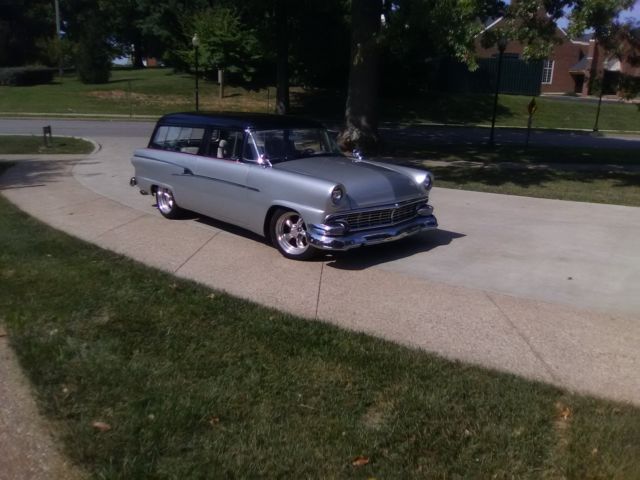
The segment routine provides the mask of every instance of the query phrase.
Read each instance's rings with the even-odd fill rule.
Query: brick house
[[[589,95],[590,79],[595,76],[604,80],[605,93],[612,94],[617,94],[617,80],[621,74],[640,77],[640,67],[635,67],[625,61],[621,61],[614,55],[607,52],[593,39],[588,36],[584,36],[579,39],[571,39],[563,29],[557,26],[555,36],[562,41],[555,46],[549,58],[543,61],[543,65],[540,85],[542,93],[551,94],[566,94]],[[504,52],[505,57],[520,58],[523,51],[523,45],[516,41],[509,41]],[[486,48],[482,47],[479,36],[476,42],[476,50],[480,58],[494,57],[498,55],[497,47]],[[487,26],[485,30],[498,28],[504,18],[498,18]]]

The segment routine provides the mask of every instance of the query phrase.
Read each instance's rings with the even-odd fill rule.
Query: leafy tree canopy
[[[193,30],[198,36],[200,44],[199,51],[201,64],[207,72],[219,69],[224,69],[233,75],[239,76],[246,81],[251,81],[256,70],[255,65],[261,58],[261,49],[254,30],[247,26],[242,24],[239,14],[233,7],[211,7],[193,17]],[[193,47],[182,54],[193,65]]]

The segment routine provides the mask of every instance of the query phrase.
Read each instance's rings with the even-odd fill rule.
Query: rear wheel
[[[303,260],[309,259],[317,255],[318,251],[308,243],[306,225],[300,214],[291,210],[280,209],[275,211],[271,219],[270,226],[270,231],[272,242],[282,255],[290,259]]]
[[[172,192],[170,189],[162,187],[158,187],[155,192],[157,208],[164,217],[170,219],[174,219],[178,218],[182,215],[183,211],[176,203]]]

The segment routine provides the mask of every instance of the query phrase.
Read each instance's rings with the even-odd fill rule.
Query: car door
[[[247,185],[248,165],[240,161],[240,153],[242,149],[243,132],[239,130],[232,130],[221,128],[213,128],[209,130],[208,148],[204,155],[199,156],[193,170],[194,195],[197,206],[196,210],[208,216],[239,225],[245,225],[247,220],[247,210],[249,202],[248,193],[252,188]]]

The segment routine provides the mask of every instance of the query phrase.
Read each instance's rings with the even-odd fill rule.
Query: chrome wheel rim
[[[160,211],[165,214],[169,214],[174,208],[174,204],[175,204],[173,196],[170,190],[163,188],[159,188],[156,195],[157,205]]]
[[[309,247],[306,226],[301,216],[294,212],[288,212],[281,215],[276,222],[275,229],[276,239],[282,250],[291,255],[300,255],[305,253]]]

